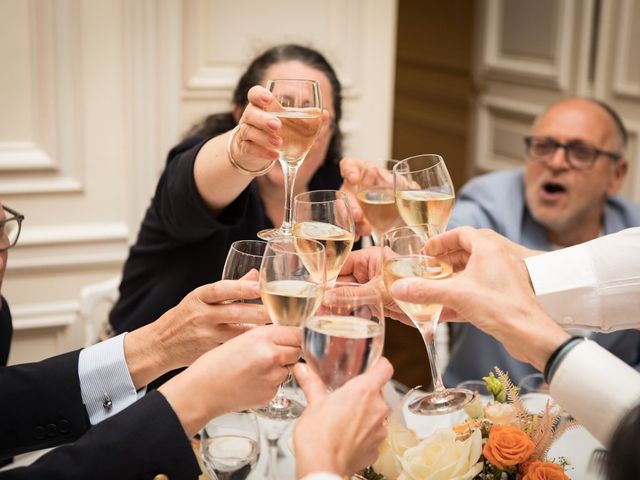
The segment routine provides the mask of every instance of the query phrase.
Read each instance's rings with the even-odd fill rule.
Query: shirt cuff
[[[640,397],[640,376],[634,369],[593,341],[585,341],[573,348],[559,365],[550,383],[550,394],[557,402],[605,446],[607,446],[613,432],[621,418],[635,405]]]
[[[137,393],[130,375],[124,353],[124,338],[127,333],[123,334],[91,346],[82,350],[79,357],[78,368],[82,400],[87,411],[91,425],[95,425],[126,408],[144,395],[146,388]]]
[[[318,473],[314,473],[307,475],[300,480],[341,480],[340,476],[333,473],[325,472],[320,472]]]
[[[582,327],[592,329],[601,329],[598,313],[600,309],[600,300],[597,293],[597,276],[587,248],[579,245],[561,250],[528,257],[524,259],[537,298],[545,311],[558,323],[564,327]]]

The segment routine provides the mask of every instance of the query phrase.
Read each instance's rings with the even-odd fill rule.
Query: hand
[[[253,86],[248,93],[248,102],[238,123],[238,129],[231,143],[231,151],[235,160],[244,167],[251,170],[259,170],[271,162],[278,159],[278,152],[274,149],[282,145],[283,139],[278,135],[281,127],[281,121],[266,110],[275,100],[272,94],[265,88],[261,86]]]
[[[369,282],[380,291],[385,311],[385,316],[402,322],[410,326],[414,326],[413,322],[406,315],[397,305],[387,291],[381,278],[382,268],[382,256],[380,248],[374,246],[350,252],[350,253],[342,267],[338,281],[353,282],[364,284]]]
[[[335,391],[328,393],[321,379],[304,364],[297,364],[294,368],[295,376],[307,399],[308,406],[296,425],[293,436],[298,478],[316,472],[322,471],[335,473],[341,476],[347,476],[375,462],[378,455],[378,446],[386,437],[387,432],[384,422],[389,413],[389,408],[384,399],[381,390],[391,378],[394,370],[386,358],[382,358],[365,373],[354,378]]]
[[[354,221],[356,225],[356,234],[366,236],[371,234],[372,230],[365,218],[364,213],[357,200],[357,193],[363,181],[366,184],[373,184],[374,180],[378,175],[378,167],[361,159],[353,157],[345,157],[340,162],[340,172],[343,179],[343,184],[339,189],[348,195]]]
[[[569,335],[544,313],[538,304],[530,284],[527,270],[522,257],[532,251],[520,247],[492,232],[465,227],[456,229],[429,240],[425,251],[431,255],[444,256],[454,264],[459,273],[452,278],[440,280],[406,279],[395,282],[392,288],[394,298],[410,302],[442,304],[454,310],[458,317],[469,322],[500,341],[514,358],[530,363],[541,371],[550,355]]]
[[[249,324],[263,325],[270,321],[263,305],[238,303],[223,303],[229,300],[259,298],[259,288],[257,282],[245,280],[223,280],[218,282],[202,286],[189,293],[178,305],[168,311],[153,323],[129,333],[125,338],[125,354],[134,385],[139,388],[165,373],[174,369],[189,365],[205,352],[220,345],[252,328]]]
[[[513,258],[523,259],[527,257],[539,254],[543,252],[530,249],[513,242],[490,229],[474,229],[470,227],[461,227],[430,238],[426,242],[424,250],[425,254],[438,257],[442,257],[451,264],[455,272],[464,269],[471,254],[474,242],[478,242],[482,238],[488,242],[492,242],[510,254]]]
[[[232,411],[253,408],[266,404],[275,394],[279,385],[288,377],[289,367],[300,358],[302,337],[301,329],[294,327],[267,326],[253,329],[202,355],[186,370],[159,387],[159,391],[165,396],[178,416],[188,436],[192,436],[211,418]]]

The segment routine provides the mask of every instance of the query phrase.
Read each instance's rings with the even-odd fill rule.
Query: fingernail
[[[267,123],[268,127],[274,130],[278,130],[280,127],[280,121],[276,118],[271,118]]]
[[[297,377],[305,377],[309,374],[307,365],[303,363],[297,363],[294,367],[294,372],[296,376]]]
[[[282,143],[282,138],[280,137],[270,137],[269,139],[271,144],[276,147],[279,147]]]
[[[393,297],[404,297],[407,293],[408,289],[405,283],[401,280],[392,284],[391,289],[391,293]]]
[[[263,93],[260,97],[261,101],[266,104],[270,103],[272,96],[266,93]]]

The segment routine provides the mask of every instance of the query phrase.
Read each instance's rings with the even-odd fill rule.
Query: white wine
[[[376,362],[382,354],[384,339],[384,330],[380,323],[363,318],[344,316],[320,315],[310,319],[305,325],[304,332],[303,349],[305,361],[322,379],[329,389],[336,389],[352,378],[364,372],[368,367]]]
[[[281,112],[274,112],[274,115],[280,119],[282,124],[279,134],[283,141],[281,147],[277,149],[280,154],[281,159],[286,161],[287,163],[298,164],[308,152],[316,138],[322,123],[322,110],[315,108],[308,108],[302,111],[298,110],[289,110]]]
[[[455,198],[453,195],[437,192],[430,190],[402,190],[396,192],[396,203],[400,214],[407,225],[433,224],[439,227],[441,231],[444,231],[451,215]]]
[[[218,480],[245,480],[249,475],[257,463],[259,455],[259,444],[254,440],[247,437],[236,435],[221,435],[211,437],[204,439],[201,448],[205,465],[210,474],[213,474]]]
[[[319,305],[323,292],[323,286],[310,282],[302,280],[278,280],[268,282],[261,287],[261,297],[264,304],[271,319],[276,325],[287,326],[301,326],[305,319],[312,315]]]
[[[382,234],[391,229],[403,225],[403,222],[398,211],[394,195],[394,191],[392,187],[373,187],[358,192],[357,199],[363,211],[365,216],[375,231]]]
[[[390,291],[392,284],[396,281],[405,278],[441,279],[446,278],[452,275],[452,268],[450,264],[432,257],[416,255],[409,256],[400,256],[387,259],[384,263],[383,268],[383,277],[386,289]],[[425,325],[437,320],[442,310],[442,305],[438,304],[417,304],[395,300],[397,304],[411,319],[421,331]]]
[[[352,248],[354,241],[354,233],[348,231],[336,225],[327,223],[308,221],[294,224],[293,230],[293,234],[296,238],[296,249],[301,253],[316,252],[316,245],[312,242],[305,242],[306,238],[318,241],[325,247],[326,263],[326,279],[330,285],[337,277]],[[310,265],[306,267],[311,270]]]

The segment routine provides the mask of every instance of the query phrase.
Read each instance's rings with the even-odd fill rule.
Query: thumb
[[[323,381],[306,364],[298,363],[293,368],[293,372],[300,387],[303,391],[308,404],[311,405],[317,403],[326,397],[327,393],[327,388]]]
[[[447,301],[450,299],[451,285],[449,280],[430,280],[419,278],[407,278],[396,281],[392,284],[390,292],[392,297],[396,300],[418,304],[441,304],[448,305]]]
[[[259,273],[257,269],[256,268],[252,268],[251,270],[247,272],[244,276],[241,277],[241,280],[246,280],[256,282],[259,280]]]

